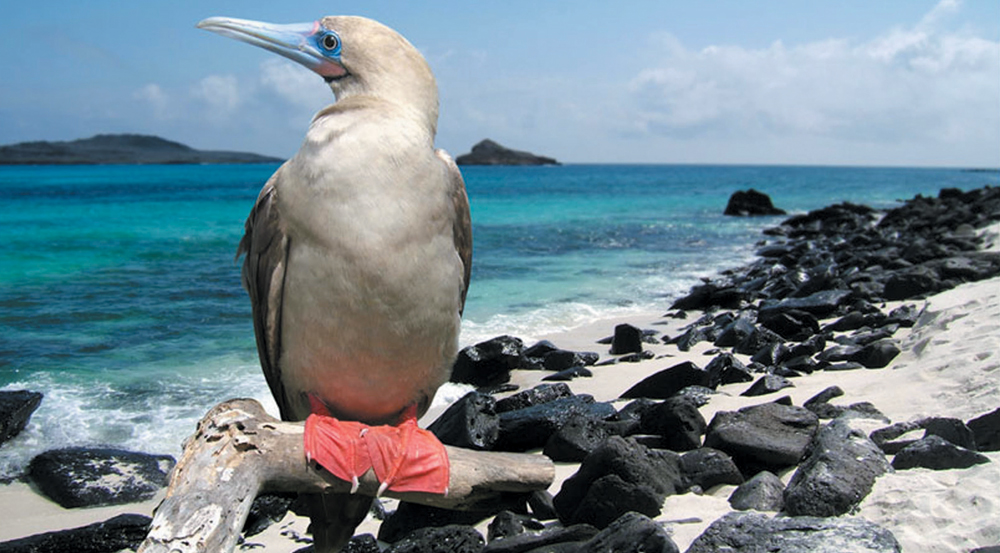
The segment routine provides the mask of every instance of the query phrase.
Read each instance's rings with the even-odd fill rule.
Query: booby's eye
[[[330,32],[321,37],[320,42],[321,46],[326,50],[334,54],[339,53],[340,45],[340,40],[338,36],[334,33]]]

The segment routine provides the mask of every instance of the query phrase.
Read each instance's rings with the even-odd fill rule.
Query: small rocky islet
[[[484,139],[472,147],[470,152],[458,156],[454,159],[457,165],[507,165],[526,166],[549,165],[561,165],[553,158],[537,155],[529,152],[510,149],[490,139]]]
[[[685,319],[691,311],[700,315],[675,336],[623,324],[598,345],[609,348],[609,359],[597,353],[564,350],[547,341],[528,346],[516,337],[502,336],[461,350],[452,379],[478,387],[445,411],[430,427],[444,443],[480,450],[541,451],[555,460],[581,464],[555,496],[539,491],[516,500],[517,507],[501,512],[462,513],[403,503],[385,517],[377,536],[394,552],[423,551],[446,542],[449,551],[679,551],[668,532],[653,520],[670,494],[697,493],[722,484],[737,486],[729,500],[734,511],[713,522],[687,551],[759,551],[780,546],[782,551],[901,551],[891,531],[859,518],[839,516],[856,509],[882,473],[918,468],[946,470],[990,462],[981,452],[1000,451],[1000,408],[968,420],[938,417],[892,424],[872,403],[832,404],[844,391],[833,385],[798,406],[779,391],[816,371],[879,370],[901,352],[894,333],[918,322],[919,307],[908,303],[886,313],[879,307],[887,301],[917,300],[959,285],[1000,275],[1000,253],[984,251],[977,230],[1000,220],[1000,190],[990,187],[965,192],[946,188],[933,198],[919,196],[894,209],[881,211],[847,202],[792,217],[766,232],[755,262],[700,284],[674,303],[666,317]],[[588,377],[601,366],[652,359],[647,344],[671,344],[682,350],[709,341],[717,352],[704,368],[687,361],[652,374],[621,395],[620,406],[571,392],[572,379]],[[41,454],[72,464],[74,455],[132,464],[114,474],[146,472],[145,482],[161,486],[173,460],[156,455],[140,459],[113,450],[78,450]],[[31,392],[4,392],[0,397],[0,434],[9,439],[23,427],[41,396]],[[778,398],[704,419],[697,408],[710,401],[718,385],[746,383],[745,395]],[[254,524],[257,530],[295,506],[291,498],[262,496]],[[149,520],[117,519],[68,532],[102,532],[125,525],[116,535],[142,536],[134,527]],[[551,381],[523,391],[509,384],[511,371],[546,371]],[[49,533],[0,544],[8,551],[36,551],[32,545],[84,534]],[[847,423],[857,417],[884,422],[881,428],[866,435]],[[352,551],[377,551],[374,536],[364,534],[351,543]],[[492,518],[486,539],[472,526]],[[774,473],[795,470],[786,487]],[[118,551],[122,544],[114,542],[99,550]],[[751,359],[745,364],[734,353]]]

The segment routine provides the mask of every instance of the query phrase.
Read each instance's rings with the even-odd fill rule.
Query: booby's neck
[[[389,103],[405,112],[412,112],[415,118],[422,120],[433,138],[436,133],[436,127],[439,113],[437,84],[429,65],[417,49],[398,33],[386,29],[381,32],[371,32],[366,36],[367,46],[363,51],[357,52],[345,46],[343,58],[347,74],[342,77],[329,80],[329,85],[339,103],[352,102],[356,99],[371,100]],[[355,18],[348,18],[353,25],[372,25],[371,21],[360,21]],[[337,25],[350,27],[346,21],[330,22],[331,26]]]
[[[398,123],[392,128],[399,129],[407,128],[411,138],[426,140],[429,146],[433,147],[436,131],[437,112],[430,113],[424,109],[414,107],[411,103],[401,103],[377,96],[359,94],[340,99],[317,112],[313,118],[311,128],[322,122],[325,129],[323,133],[324,136],[333,129],[337,129],[336,133],[341,133],[364,119],[380,119],[388,125],[387,116]],[[331,118],[335,118],[337,122],[330,128]],[[407,121],[400,126],[401,121]]]
[[[432,83],[431,87],[426,87],[422,90],[414,90],[404,91],[400,88],[379,87],[377,93],[360,86],[343,89],[337,95],[336,101],[318,112],[314,117],[314,121],[326,116],[333,115],[341,111],[359,107],[392,105],[397,113],[405,114],[425,128],[432,142],[436,134],[436,130],[438,115],[438,101],[436,87]]]

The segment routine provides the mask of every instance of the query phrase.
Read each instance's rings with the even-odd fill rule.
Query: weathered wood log
[[[254,499],[261,492],[345,493],[350,491],[350,484],[307,462],[303,450],[303,424],[280,421],[267,414],[258,402],[248,399],[235,399],[216,405],[199,423],[196,433],[186,441],[183,453],[172,474],[166,497],[156,510],[150,532],[138,552],[143,553],[227,552],[234,550]],[[554,479],[554,463],[542,455],[484,452],[447,447],[451,469],[448,495],[385,492],[385,496],[416,503],[451,509],[480,509],[502,502],[505,494],[546,489]],[[371,470],[360,479],[359,493],[375,496],[379,485]]]

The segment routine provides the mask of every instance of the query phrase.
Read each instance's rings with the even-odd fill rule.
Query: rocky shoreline
[[[941,414],[895,422],[874,402],[836,403],[835,398],[852,396],[838,385],[826,386],[796,404],[787,393],[811,378],[880,374],[906,349],[900,338],[931,316],[918,304],[927,296],[1000,275],[1000,252],[986,248],[980,230],[1000,222],[1000,189],[986,188],[966,192],[945,189],[935,198],[917,197],[892,210],[881,211],[853,204],[840,204],[790,218],[765,233],[756,261],[695,287],[649,328],[622,324],[590,351],[562,348],[545,341],[528,346],[515,337],[503,336],[462,350],[452,379],[478,387],[446,410],[429,426],[445,443],[484,450],[541,451],[572,471],[553,493],[537,493],[518,499],[516,508],[498,513],[458,513],[407,504],[382,509],[376,535],[394,551],[680,551],[669,529],[685,523],[684,512],[665,512],[671,498],[728,489],[728,512],[715,519],[688,545],[687,552],[717,551],[901,551],[900,540],[885,526],[853,515],[885,474],[953,470],[995,464],[1000,446],[1000,396],[988,395],[993,407],[963,418]],[[703,367],[692,359],[646,373],[607,401],[570,390],[579,383],[597,380],[603,371],[618,371],[694,351],[710,359]],[[262,498],[257,528],[297,507],[290,498]],[[0,551],[57,551],[61,549],[24,549],[31,540],[53,540],[48,535],[0,544]],[[730,390],[752,404],[702,415],[706,407],[731,403]],[[351,551],[379,551],[373,535],[355,537]],[[527,388],[517,383],[543,381]]]

